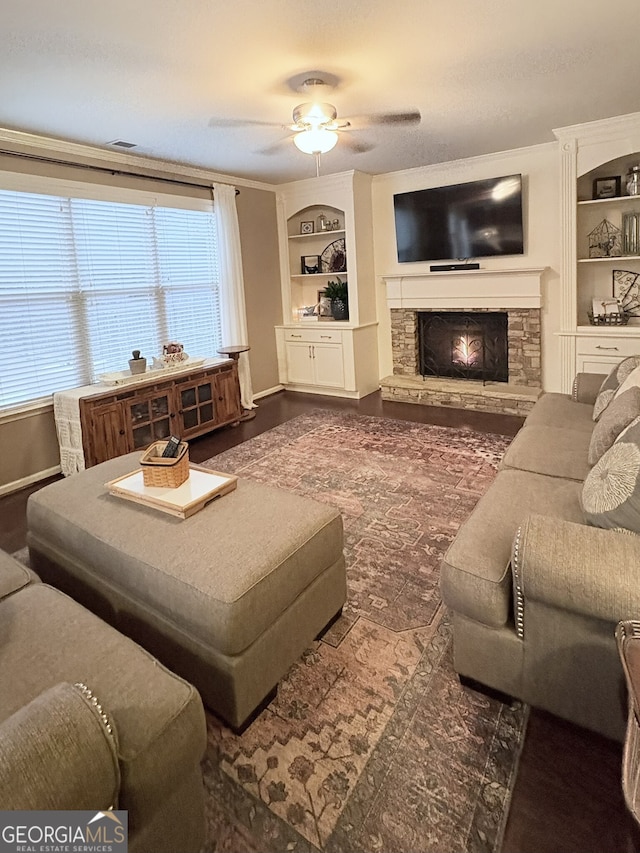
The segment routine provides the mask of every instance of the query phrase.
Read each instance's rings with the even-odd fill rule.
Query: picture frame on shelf
[[[316,308],[319,319],[329,319],[333,320],[331,305],[331,301],[326,295],[325,290],[317,290],[317,303]]]
[[[598,297],[592,298],[592,309],[594,316],[603,315],[620,314],[620,306],[617,299],[602,299]]]
[[[619,197],[621,194],[621,176],[611,176],[609,177],[603,177],[595,178],[593,182],[593,200]]]
[[[300,234],[313,234],[315,230],[315,223],[312,221],[301,221],[300,226]]]
[[[306,255],[301,257],[301,273],[304,275],[318,274],[321,270],[321,255]]]

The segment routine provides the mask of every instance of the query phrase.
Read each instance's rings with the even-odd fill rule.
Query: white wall
[[[549,391],[559,391],[561,378],[558,368],[559,348],[555,332],[559,331],[560,305],[560,159],[557,142],[527,148],[382,175],[374,177],[372,188],[375,273],[377,284],[376,298],[379,323],[379,366],[381,378],[392,373],[390,317],[386,302],[386,290],[381,276],[429,272],[429,262],[398,264],[396,252],[393,195],[397,193],[518,173],[523,174],[523,213],[525,237],[525,255],[480,259],[482,269],[548,268],[543,278],[542,347],[543,387]]]

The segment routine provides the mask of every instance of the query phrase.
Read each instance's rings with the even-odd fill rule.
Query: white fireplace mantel
[[[479,309],[542,308],[542,278],[548,267],[538,268],[462,270],[401,275],[388,275],[382,277],[386,285],[388,307],[396,309]]]

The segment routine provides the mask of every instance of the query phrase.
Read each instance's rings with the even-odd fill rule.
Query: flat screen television
[[[516,174],[489,179],[403,193],[394,195],[394,208],[398,259],[399,263],[436,260],[459,260],[482,257],[523,254],[522,175]]]

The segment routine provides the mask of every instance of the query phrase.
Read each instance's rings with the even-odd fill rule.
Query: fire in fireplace
[[[420,375],[508,382],[508,350],[507,337],[508,317],[506,312],[418,312],[418,325],[419,367]]]

